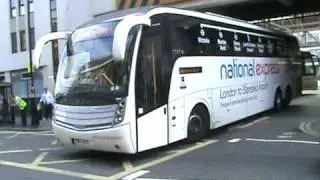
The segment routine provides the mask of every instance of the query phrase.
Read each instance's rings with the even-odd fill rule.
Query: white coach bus
[[[82,25],[71,32],[59,32],[46,35],[38,40],[34,53],[35,68],[39,67],[41,50],[48,41],[65,38],[66,43],[58,70],[55,94],[56,100],[54,110],[53,131],[61,144],[82,148],[131,154],[167,145],[180,140],[187,139],[193,142],[203,139],[208,131],[272,108],[279,110],[289,104],[291,100],[301,94],[301,61],[298,57],[299,53],[298,43],[294,36],[254,25],[238,20],[218,15],[166,7],[146,7],[142,8],[111,12]]]

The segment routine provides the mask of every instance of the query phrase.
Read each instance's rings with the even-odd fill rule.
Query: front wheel
[[[191,113],[188,124],[188,136],[187,141],[190,142],[190,143],[199,141],[205,137],[209,130],[209,125],[210,127],[209,120],[209,116],[207,112],[203,107],[199,106],[200,107],[196,107]]]

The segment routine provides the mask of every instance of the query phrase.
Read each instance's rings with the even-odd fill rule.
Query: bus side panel
[[[212,128],[219,127],[272,108],[274,99],[275,92],[277,87],[285,88],[290,82],[289,77],[286,72],[285,62],[275,58],[262,58],[234,57],[210,57],[189,57],[179,58],[176,63],[172,77],[172,81],[170,89],[170,99],[174,99],[180,97],[185,96],[185,126],[187,127],[189,116],[193,107],[198,103],[202,103],[206,104],[211,116],[211,122]],[[241,66],[246,67],[250,67],[245,75],[241,76],[235,72],[235,68],[239,68]],[[176,73],[179,68],[180,74]],[[181,74],[184,69],[186,71]],[[201,72],[198,71],[201,67]],[[182,87],[180,90],[178,86]]]
[[[192,110],[196,104],[201,103],[207,107],[209,112],[212,112],[212,95],[208,91],[208,84],[203,82],[211,80],[202,73],[202,69],[204,66],[203,61],[199,62],[195,62],[193,59],[183,58],[179,58],[175,63],[173,69],[171,77],[171,81],[169,95],[169,139],[170,143],[183,139],[187,137],[187,126],[189,117]]]

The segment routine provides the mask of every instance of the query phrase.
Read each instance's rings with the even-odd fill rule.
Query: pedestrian
[[[45,120],[50,119],[52,120],[52,112],[53,108],[54,98],[51,92],[46,88],[44,88],[44,91],[41,97],[40,102],[43,106],[42,105],[44,112],[44,118]]]
[[[16,95],[15,96],[12,92],[12,96],[11,94],[13,105],[14,105],[19,107],[20,111],[22,126],[27,126],[26,114],[27,106],[27,102],[20,97]]]

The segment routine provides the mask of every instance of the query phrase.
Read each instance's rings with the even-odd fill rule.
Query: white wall
[[[58,28],[59,31],[72,30],[83,23],[92,19],[95,15],[115,10],[116,6],[115,0],[80,0],[82,1],[76,0],[57,0]]]
[[[18,64],[15,62],[13,63],[12,60],[13,60],[11,54],[10,32],[9,11],[9,1],[5,0],[1,0],[0,3],[0,10],[1,14],[0,19],[1,26],[0,31],[0,52],[1,56],[0,61],[0,72],[7,71],[8,69],[12,69],[13,64]]]
[[[37,41],[41,36],[51,32],[50,13],[50,6],[49,1],[33,1],[35,2],[34,7],[34,11],[35,15],[34,19],[35,23],[35,37]],[[53,68],[51,43],[48,43],[42,53],[40,66],[45,66],[45,69],[43,70],[44,78],[44,87],[46,87],[50,90],[53,91],[54,86],[54,82],[52,81],[53,73]]]
[[[94,15],[101,14],[107,12],[112,11],[116,9],[116,1],[114,0],[90,0],[91,4],[90,2],[90,12],[91,16],[96,16]]]

